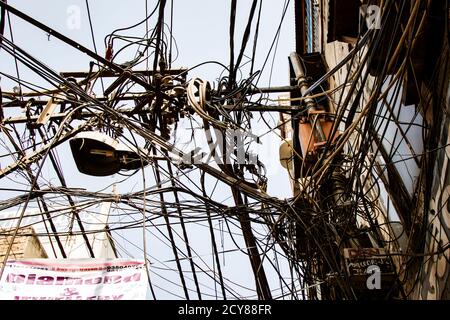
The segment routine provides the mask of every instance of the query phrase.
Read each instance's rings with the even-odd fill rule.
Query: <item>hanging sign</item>
[[[68,260],[54,259],[23,259],[25,260],[7,261],[0,283],[0,300],[140,300],[145,299],[147,287],[144,261],[117,259],[72,259]]]

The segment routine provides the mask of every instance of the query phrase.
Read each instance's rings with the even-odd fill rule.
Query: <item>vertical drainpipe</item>
[[[305,22],[304,20],[306,15],[305,12],[305,0],[294,0],[295,20],[295,41],[296,53],[300,55],[306,53],[306,37]],[[293,147],[295,151],[300,151],[299,129],[298,113],[292,113],[291,116],[292,138]],[[300,162],[298,157],[294,157],[293,161],[294,173],[294,178],[295,180],[299,178],[300,166]],[[294,74],[290,74],[290,79],[296,78]],[[291,79],[291,85],[297,85],[297,83],[293,83]]]
[[[315,137],[316,142],[323,142],[327,140],[327,139],[319,119],[319,113],[320,109],[316,105],[315,101],[307,97],[304,101],[307,109],[311,124],[313,127],[313,133]],[[299,57],[297,53],[292,52],[289,57],[295,76],[296,84],[299,88],[301,96],[305,96],[309,87],[308,83],[306,79],[305,72]],[[299,121],[296,118],[297,126]],[[298,131],[294,133],[298,135]]]

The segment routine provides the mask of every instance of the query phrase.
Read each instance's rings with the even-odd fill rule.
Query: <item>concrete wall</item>
[[[30,227],[19,230],[17,235],[14,240],[8,259],[9,260],[21,259],[26,258],[46,258],[48,257],[45,250],[40,242],[38,238],[35,234],[33,228]],[[12,240],[12,235],[4,236],[6,235],[0,235],[0,263],[2,263],[5,259],[8,248]],[[12,234],[15,230],[0,230],[1,233],[8,233]]]
[[[114,246],[106,230],[111,203],[103,203],[103,204],[85,211],[77,212],[84,224],[85,231],[87,232],[87,238],[92,248],[96,258],[116,258],[116,254],[114,250]],[[66,210],[67,214],[59,214],[56,218],[52,219],[58,233],[62,233],[59,238],[64,248],[67,258],[91,258],[84,238],[79,231],[76,220],[73,225],[73,235],[63,235],[68,233],[68,228],[72,221],[71,210]],[[47,221],[43,222],[39,209],[29,209],[25,214],[21,224],[22,228],[33,225],[33,229],[36,233],[41,245],[47,254],[49,258],[62,258],[62,255],[57,244],[56,239],[52,234],[50,223]],[[0,222],[0,228],[7,229],[13,229],[17,223],[16,217],[19,215],[15,210],[10,212],[2,212],[2,217],[11,219]],[[54,209],[63,210],[63,208],[52,208]],[[18,236],[16,241],[21,241]],[[28,230],[28,228],[22,230]]]
[[[449,244],[450,234],[450,204],[449,200],[450,192],[450,101],[450,87],[449,74],[450,70],[447,70],[446,82],[447,86],[446,109],[443,115],[443,119],[441,127],[439,145],[444,147],[437,150],[437,160],[435,164],[433,177],[432,196],[430,204],[429,212],[427,216],[427,235],[424,256],[421,262],[422,266],[419,270],[419,282],[414,291],[413,299],[420,299],[428,300],[441,299],[450,299],[450,248]]]
[[[425,242],[425,249],[421,258],[421,252],[414,252],[418,257],[417,269],[408,267],[411,274],[405,274],[405,263],[411,258],[407,256],[394,256],[394,262],[407,291],[411,299],[450,299],[450,249],[449,245],[450,233],[450,129],[450,86],[449,78],[450,69],[442,72],[447,76],[440,79],[440,83],[447,83],[446,110],[442,106],[443,117],[439,135],[439,147],[434,168],[429,212],[425,212],[421,206],[416,208],[410,216],[425,217],[420,223],[426,223],[427,235],[423,234]],[[378,217],[378,223],[385,226],[382,235],[385,240],[400,239],[390,243],[388,247],[389,251],[407,253],[410,245],[399,221],[399,217],[385,188],[381,186],[380,195],[372,194],[372,198],[378,198],[379,206],[383,212]],[[327,44],[328,1],[321,0],[320,49],[330,69],[337,65],[352,49],[352,44],[336,41]],[[408,192],[412,198],[415,191],[420,189],[420,169],[417,165],[407,161],[399,161],[395,166],[405,184]],[[350,70],[346,67],[342,68],[329,79],[330,89],[335,88],[344,83],[346,76],[354,71],[359,65],[355,64]],[[400,101],[393,101],[393,105],[404,118],[398,120],[406,122],[415,121],[410,119],[415,112],[416,107],[403,105]],[[416,154],[421,154],[427,146],[422,146],[422,129],[417,132],[409,132],[408,138],[414,146]],[[365,104],[373,90],[375,78],[370,75],[365,86],[359,89],[364,91],[361,107]],[[330,94],[330,110],[335,110],[342,92],[340,89],[336,94]],[[388,140],[396,129],[394,123],[386,122]],[[388,143],[394,144],[395,142],[382,140],[383,145],[389,152]],[[376,162],[385,165],[379,154],[375,154]],[[400,146],[399,153],[405,153],[406,148]],[[419,114],[420,121],[427,115]],[[432,118],[439,118],[439,114],[433,114]],[[394,160],[401,160],[394,154]],[[427,123],[434,123],[431,118]],[[389,226],[389,222],[397,222]],[[412,172],[412,178],[407,177]],[[369,184],[374,183],[369,180]]]

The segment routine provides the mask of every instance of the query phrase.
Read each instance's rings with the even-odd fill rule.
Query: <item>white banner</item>
[[[142,300],[146,298],[147,289],[145,267],[143,261],[117,259],[72,259],[68,260],[54,259],[23,259],[25,260],[8,261],[5,268],[0,284],[0,300]]]

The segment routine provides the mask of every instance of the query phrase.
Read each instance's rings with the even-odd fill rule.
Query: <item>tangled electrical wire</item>
[[[413,217],[402,216],[414,205],[395,201],[393,210],[403,221],[390,221],[382,204],[382,195],[396,192],[411,203],[411,196],[395,182],[395,158],[402,143],[407,145],[414,161],[420,156],[411,145],[408,136],[421,112],[416,111],[410,121],[400,122],[400,111],[393,107],[400,97],[412,52],[402,50],[421,30],[427,11],[419,10],[420,1],[414,6],[404,29],[400,17],[391,25],[384,19],[379,30],[359,34],[355,47],[341,66],[326,75],[338,82],[334,89],[287,100],[307,107],[290,113],[285,121],[275,127],[261,111],[260,118],[272,134],[290,122],[301,120],[310,110],[308,99],[319,105],[331,103],[327,117],[332,123],[328,139],[317,154],[313,164],[295,150],[292,155],[300,164],[300,178],[291,172],[297,191],[293,198],[283,200],[267,195],[267,178],[262,160],[251,162],[249,138],[240,147],[234,139],[227,139],[227,129],[251,134],[255,113],[248,109],[267,105],[272,99],[256,87],[263,70],[253,72],[258,32],[255,32],[250,72],[246,79],[241,71],[252,24],[259,30],[262,1],[252,2],[239,53],[234,60],[234,34],[237,2],[232,0],[230,18],[230,62],[228,66],[212,61],[224,69],[215,87],[205,80],[185,78],[192,69],[172,70],[171,66],[178,55],[176,42],[172,34],[172,21],[166,22],[163,16],[167,1],[160,0],[145,18],[132,26],[116,29],[104,38],[105,60],[124,71],[119,73],[96,61],[91,63],[89,72],[79,78],[67,77],[53,70],[3,35],[5,11],[2,6],[0,30],[0,47],[13,58],[46,81],[48,88],[28,82],[18,75],[0,74],[30,91],[2,92],[0,122],[2,135],[0,139],[2,192],[0,212],[15,211],[10,215],[0,215],[0,225],[10,226],[0,231],[0,236],[16,238],[19,229],[34,227],[36,236],[48,239],[55,257],[69,257],[62,243],[70,237],[82,237],[90,257],[95,257],[88,236],[107,233],[114,241],[116,255],[145,256],[152,298],[157,299],[160,292],[177,298],[352,299],[359,298],[345,265],[343,253],[348,248],[388,248],[393,252],[400,252],[402,239],[417,233],[424,238],[426,224],[419,230],[414,230]],[[113,183],[93,192],[91,187],[77,187],[64,175],[66,142],[82,131],[102,132],[137,152],[138,169],[118,172]],[[404,299],[414,290],[404,292],[402,285],[410,276],[405,266],[419,253],[408,247],[402,262],[393,254],[388,256],[390,263],[399,265],[389,294],[397,290]],[[234,279],[224,260],[239,254],[249,260],[255,286],[250,288]],[[186,124],[190,142],[196,147],[201,143],[194,133],[194,125],[200,128],[208,145],[209,158],[194,162],[197,148],[185,152],[176,141],[182,124]],[[384,11],[400,12],[408,1],[386,1]],[[397,127],[391,149],[387,149],[389,122]],[[144,24],[147,30],[142,37],[125,34]],[[401,32],[401,41],[385,43],[386,34]],[[386,45],[389,59],[379,62],[376,54]],[[131,50],[136,50],[133,58],[125,62],[117,62]],[[347,69],[346,78],[340,80],[334,75],[340,68]],[[105,87],[103,80],[108,71],[116,79]],[[219,152],[220,143],[226,144],[232,152]],[[431,126],[422,118],[421,128],[425,133]],[[107,215],[98,208],[105,204],[111,207]],[[281,32],[279,27],[265,62]],[[282,23],[289,4],[287,0],[283,6]],[[100,79],[103,95],[96,97]],[[148,27],[158,12],[154,28]],[[399,234],[392,231],[399,225],[403,227]],[[369,76],[374,69],[377,74],[376,79]],[[319,87],[325,78],[310,87]],[[153,58],[153,69],[149,67],[149,58]],[[144,72],[134,72],[144,64]],[[239,148],[243,149],[243,159],[239,157]],[[136,230],[142,230],[142,235],[138,238]],[[442,64],[449,58],[442,55]],[[64,227],[54,222],[63,221]]]

